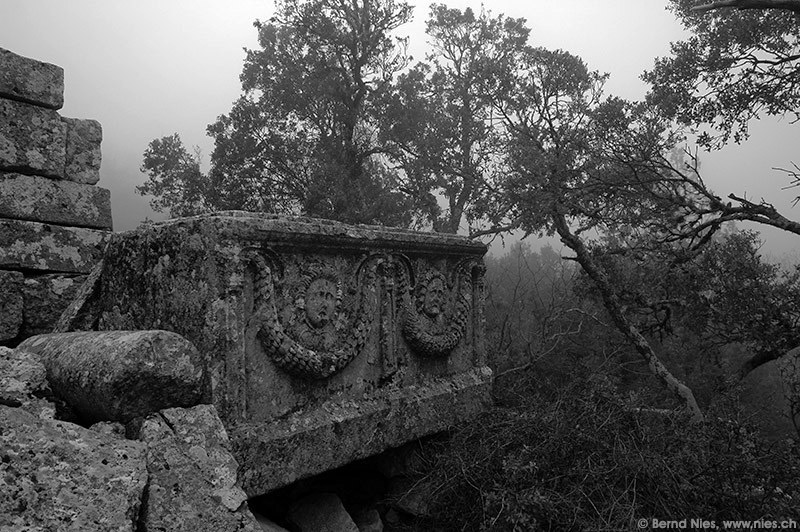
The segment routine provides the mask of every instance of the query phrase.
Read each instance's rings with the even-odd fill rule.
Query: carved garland
[[[317,351],[303,347],[287,335],[279,320],[275,304],[275,294],[271,268],[265,259],[257,253],[253,253],[248,257],[255,267],[254,288],[254,296],[255,310],[252,319],[257,320],[257,336],[264,350],[278,367],[296,376],[314,379],[324,379],[343,369],[349,362],[359,355],[366,342],[375,308],[374,298],[369,295],[361,282],[360,301],[352,329],[346,337],[341,348],[333,351]],[[375,265],[370,263],[366,268],[367,286],[373,286],[376,280]]]
[[[458,276],[456,287],[457,298],[454,312],[444,332],[431,332],[429,324],[425,318],[420,315],[413,298],[409,280],[408,273],[404,268],[400,268],[400,286],[404,318],[402,331],[406,340],[415,353],[426,358],[446,357],[462,340],[470,314],[470,299],[464,292],[471,295],[471,290],[464,290],[471,287],[471,278],[461,265],[458,270]]]

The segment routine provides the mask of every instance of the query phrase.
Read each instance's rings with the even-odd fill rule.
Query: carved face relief
[[[318,329],[324,327],[335,318],[336,304],[336,296],[337,290],[334,282],[325,278],[318,278],[311,282],[306,290],[305,301],[305,311],[307,320],[310,325]]]
[[[425,314],[432,318],[436,318],[442,311],[442,307],[444,299],[444,286],[442,280],[437,277],[433,277],[430,281],[426,289],[422,307]]]

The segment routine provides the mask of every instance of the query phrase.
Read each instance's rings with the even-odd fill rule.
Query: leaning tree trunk
[[[562,214],[553,214],[553,219],[555,228],[561,239],[576,255],[577,261],[599,289],[605,306],[617,328],[625,335],[646,362],[651,373],[657,378],[672,392],[676,395],[690,413],[694,422],[702,422],[704,418],[691,389],[671,374],[669,370],[663,365],[645,337],[639,331],[634,324],[630,322],[623,312],[621,304],[606,274],[596,263],[582,240],[576,235],[571,232],[565,218]]]

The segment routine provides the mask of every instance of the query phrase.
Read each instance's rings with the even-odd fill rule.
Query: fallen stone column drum
[[[95,297],[90,298],[76,323],[87,323],[86,313],[95,317],[94,329],[165,329],[185,336],[208,358],[207,398],[216,406],[228,430],[246,491],[252,496],[446,428],[483,410],[489,401],[491,373],[485,364],[483,310],[483,256],[487,247],[462,237],[365,226],[352,226],[321,220],[226,212],[147,225],[135,231],[115,235],[106,254]]]

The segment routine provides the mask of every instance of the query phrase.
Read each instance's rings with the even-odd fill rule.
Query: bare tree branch
[[[691,11],[700,13],[725,8],[733,8],[742,10],[747,9],[778,9],[791,11],[800,14],[800,0],[718,0],[716,1],[692,7]]]

